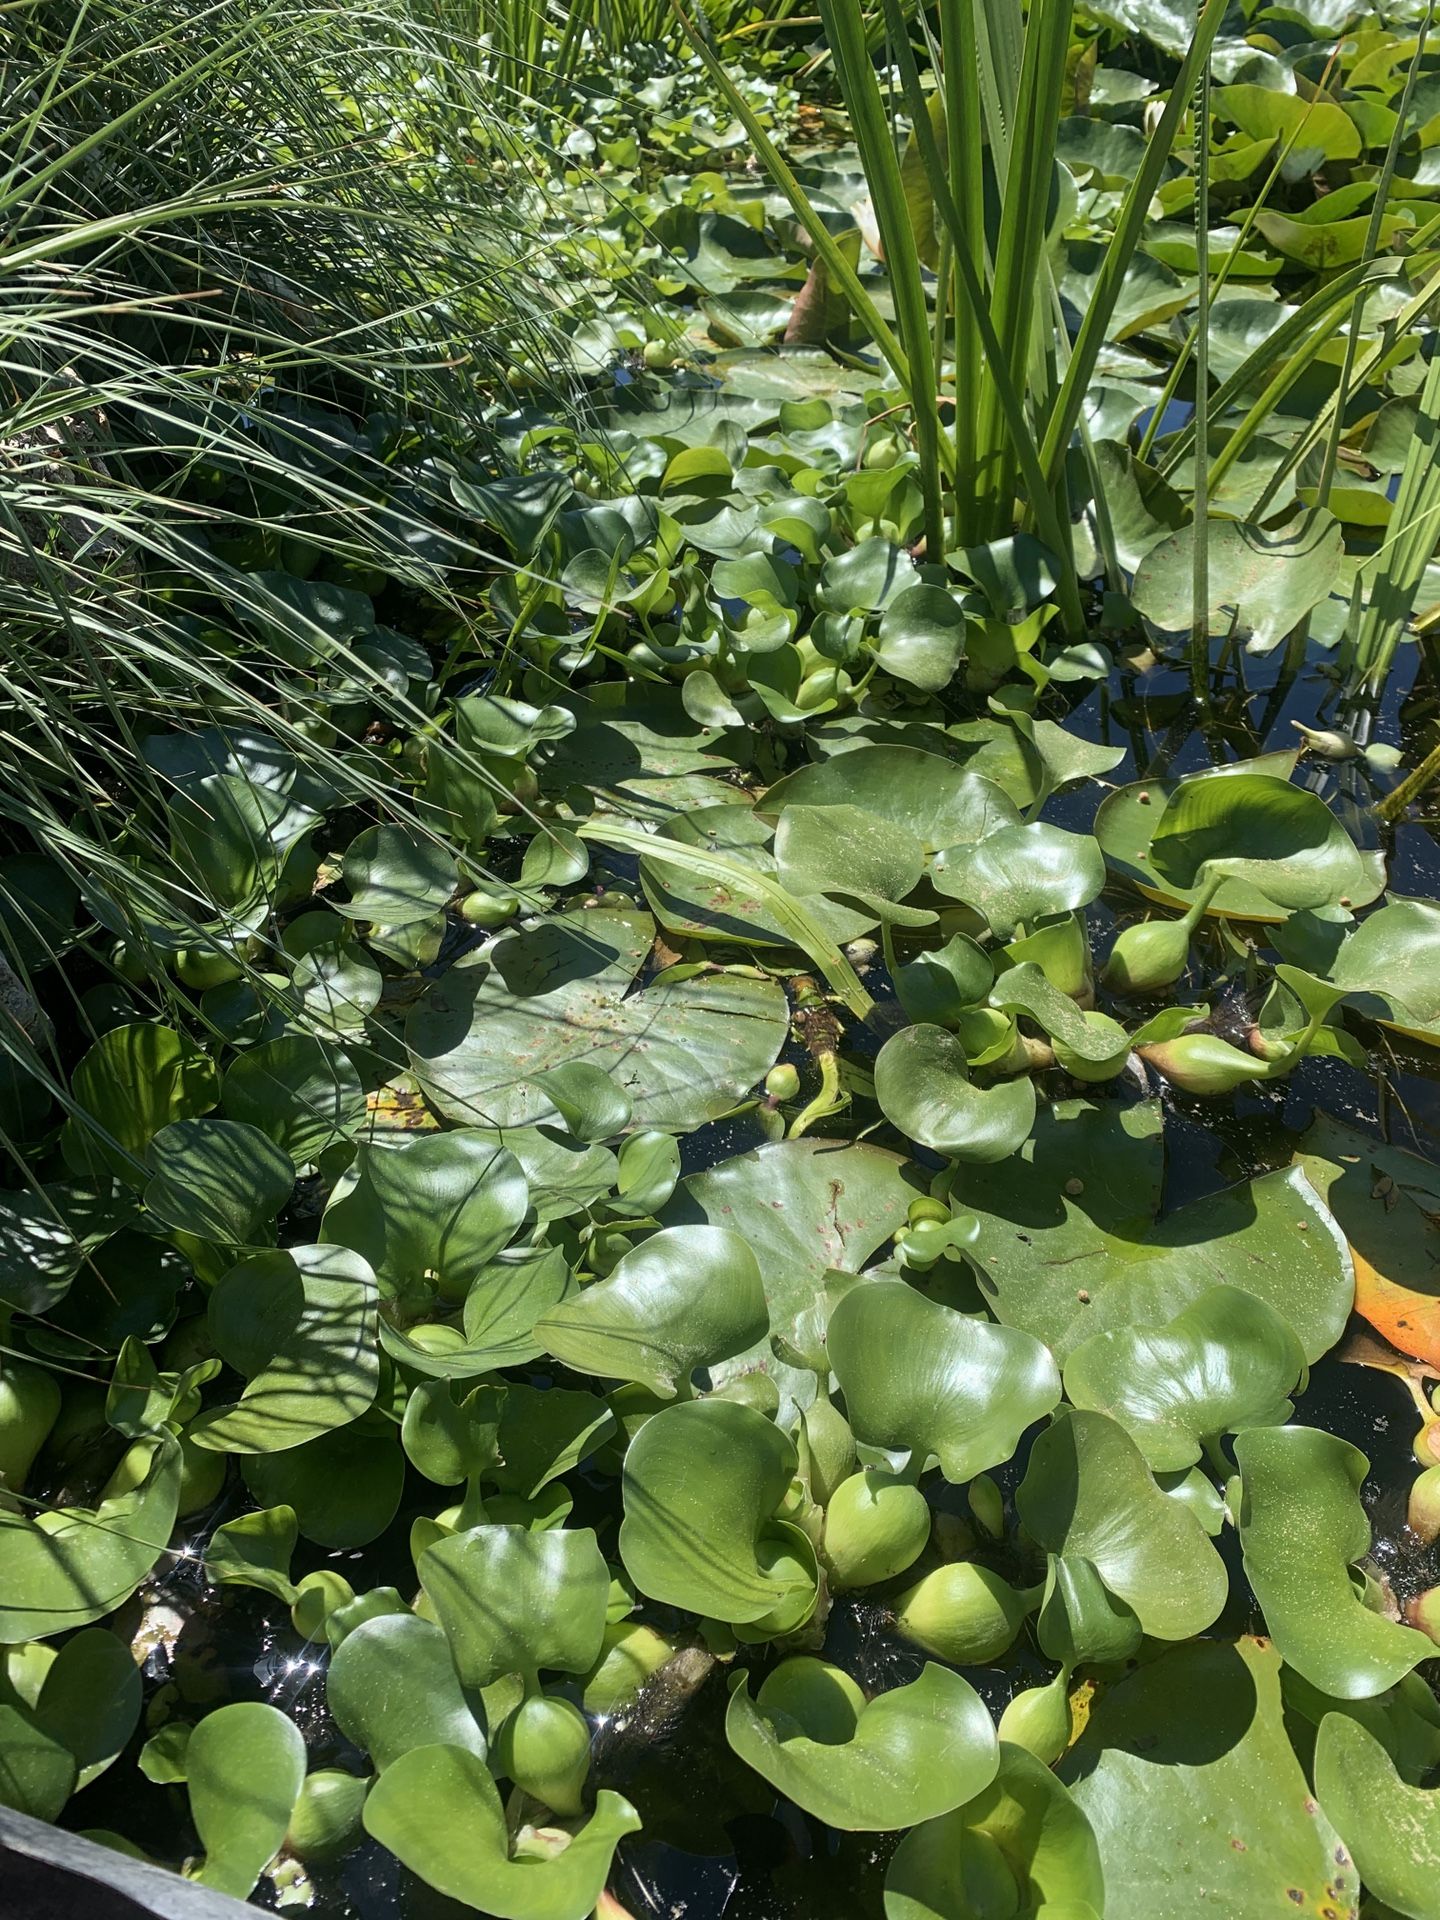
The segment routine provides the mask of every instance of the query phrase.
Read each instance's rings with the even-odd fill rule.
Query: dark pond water
[[[638,1920],[874,1920],[893,1836],[837,1835],[783,1802],[730,1754],[723,1737],[724,1671],[716,1667],[693,1694],[652,1704],[624,1729],[599,1727],[594,1784],[621,1788],[644,1810],[645,1831],[621,1847],[611,1888]],[[1373,715],[1341,713],[1321,650],[1302,662],[1221,654],[1207,712],[1198,710],[1185,675],[1166,664],[1116,673],[1077,702],[1066,723],[1088,737],[1127,748],[1113,781],[1177,773],[1295,743],[1293,723],[1356,728],[1363,739],[1411,746],[1429,713],[1412,687],[1414,660],[1404,651]],[[1377,1033],[1368,1074],[1333,1061],[1307,1063],[1288,1079],[1223,1101],[1169,1100],[1165,1205],[1169,1208],[1286,1160],[1317,1110],[1433,1156],[1440,1147],[1440,1062]],[[206,1532],[248,1504],[239,1484],[203,1522],[152,1605],[174,1639],[150,1661],[152,1699],[186,1709],[237,1698],[263,1698],[293,1714],[311,1746],[311,1765],[366,1770],[325,1711],[322,1648],[298,1640],[284,1608],[244,1589],[206,1589],[198,1558]],[[1401,1599],[1440,1578],[1437,1556],[1420,1551],[1403,1527],[1415,1410],[1395,1377],[1328,1359],[1317,1366],[1296,1417],[1353,1440],[1373,1461],[1364,1494],[1376,1531],[1375,1557]],[[317,1920],[453,1920],[466,1911],[426,1888],[369,1842],[317,1878],[308,1912]],[[117,1828],[161,1859],[178,1862],[191,1847],[183,1789],[146,1784],[130,1756],[70,1803],[67,1825]],[[879,1605],[846,1598],[829,1617],[826,1651],[872,1685],[900,1683],[918,1673],[922,1656],[893,1637]],[[385,1540],[359,1554],[297,1556],[297,1574],[328,1562],[360,1588],[381,1583],[414,1587],[406,1539],[413,1514],[434,1509],[435,1488],[417,1480]],[[1440,897],[1440,850],[1426,825],[1406,824],[1387,844],[1392,891]],[[1360,763],[1315,764],[1303,776],[1355,824],[1373,796]],[[759,1143],[746,1122],[706,1127],[684,1145],[687,1173]],[[1048,1676],[1049,1668],[1021,1653],[1006,1670],[968,1670],[968,1676],[997,1713],[1012,1690]],[[1046,816],[1075,829],[1088,828],[1103,791],[1093,785],[1052,800]],[[1237,1566],[1229,1628],[1244,1630],[1246,1591]],[[1023,1471],[1023,1457],[996,1475],[1008,1499]],[[1018,1579],[1028,1570],[999,1559],[998,1568]],[[267,1882],[255,1904],[277,1902]],[[580,1487],[576,1520],[589,1520]]]

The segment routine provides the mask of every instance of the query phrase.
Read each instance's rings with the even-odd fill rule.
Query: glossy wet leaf
[[[1147,1635],[1176,1641],[1204,1631],[1217,1618],[1229,1588],[1225,1568],[1194,1514],[1162,1493],[1129,1433],[1099,1412],[1064,1411],[1037,1440],[1015,1501],[1020,1517],[1037,1542],[1049,1552],[1091,1560],[1108,1590],[1133,1610]]]
[[[1345,1714],[1331,1712],[1321,1722],[1314,1758],[1315,1788],[1327,1816],[1339,1832],[1368,1891],[1388,1907],[1415,1920],[1433,1920],[1440,1907],[1440,1793],[1405,1784],[1385,1748],[1371,1732]]]
[[[663,1229],[626,1254],[604,1280],[581,1291],[536,1324],[535,1334],[549,1352],[576,1371],[640,1383],[662,1398],[670,1398],[699,1365],[730,1358],[766,1337],[769,1319],[759,1265],[748,1243],[737,1233],[717,1226]]]
[[[439,1744],[462,1749],[483,1760],[488,1749],[484,1713],[467,1702],[444,1631],[434,1623],[406,1611],[366,1620],[347,1634],[331,1658],[325,1681],[327,1704],[343,1734],[369,1756],[375,1770],[380,1773],[413,1749]]]
[[[1316,795],[1290,782],[1263,774],[1235,774],[1224,779],[1184,781],[1167,802],[1150,842],[1149,859],[1162,881],[1187,890],[1203,881],[1202,869],[1253,887],[1274,904],[1292,911],[1352,901],[1362,888],[1364,876],[1359,854],[1341,823]]]
[[[345,851],[341,872],[350,896],[347,901],[332,901],[335,910],[349,918],[373,922],[385,928],[404,928],[425,920],[445,904],[459,882],[454,861],[441,844],[416,830],[397,824],[384,824],[363,830]]]
[[[640,1818],[621,1795],[602,1789],[591,1817],[561,1852],[513,1857],[499,1792],[484,1762],[474,1754],[447,1744],[414,1749],[390,1766],[368,1795],[363,1813],[366,1831],[428,1884],[457,1901],[500,1920],[586,1920],[605,1887],[615,1846],[625,1834],[639,1830]]]
[[[1018,927],[1043,916],[1081,908],[1096,898],[1104,885],[1104,859],[1094,838],[1038,822],[999,828],[974,844],[951,847],[936,857],[932,877],[937,890],[978,910],[999,939],[1009,938]]]
[[[337,1183],[322,1222],[322,1234],[366,1260],[386,1293],[401,1293],[430,1277],[448,1300],[462,1300],[485,1265],[509,1242],[524,1217],[528,1202],[527,1182],[514,1156],[479,1134],[464,1130],[359,1145],[351,1166]]]
[[[830,1361],[845,1399],[846,1413],[857,1439],[870,1446],[938,1456],[945,1479],[959,1484],[1010,1459],[1024,1430],[1053,1409],[1060,1397],[1059,1375],[1048,1349],[1028,1334],[956,1312],[902,1281],[878,1279],[850,1289],[831,1312],[828,1344]]]
[[[1134,1609],[1107,1588],[1095,1563],[1080,1553],[1051,1553],[1048,1557],[1045,1586],[1035,1622],[1036,1637],[1043,1653],[1067,1670],[1083,1665],[1107,1665],[1129,1658],[1139,1647],[1144,1633]]]
[[[1340,576],[1344,547],[1341,525],[1330,512],[1316,508],[1291,527],[1279,531],[1213,516],[1206,525],[1209,601],[1201,616],[1208,621],[1224,609],[1236,609],[1241,630],[1249,633],[1249,651],[1264,653],[1279,645],[1308,612],[1327,597]],[[1192,627],[1194,529],[1187,527],[1166,535],[1140,560],[1132,589],[1133,605],[1157,626],[1173,633]]]
[[[756,809],[765,818],[778,820],[790,805],[813,807],[854,806],[876,815],[920,842],[927,852],[975,841],[1000,828],[1018,824],[1020,814],[1013,800],[992,780],[933,753],[902,745],[865,745],[789,773],[772,785]]]
[[[146,1152],[152,1174],[143,1191],[146,1209],[181,1232],[221,1243],[243,1244],[274,1218],[292,1191],[296,1169],[289,1155],[256,1127],[231,1120],[200,1118],[173,1122],[155,1135]]]
[[[1278,1681],[1280,1656],[1259,1642],[1198,1641],[1141,1666],[1098,1699],[1086,1728],[1058,1769],[1098,1840],[1105,1879],[1105,1920],[1193,1920],[1199,1887],[1217,1914],[1354,1912],[1358,1903],[1358,1879],[1347,1859],[1336,1855],[1340,1840],[1313,1794],[1286,1735]]]
[[[804,1136],[738,1155],[683,1181],[663,1213],[665,1224],[702,1220],[737,1233],[747,1242],[758,1261],[768,1303],[771,1334],[782,1357],[799,1366],[826,1366],[824,1337],[830,1304],[824,1278],[829,1271],[859,1272],[906,1218],[912,1201],[924,1190],[918,1169],[894,1153],[872,1145]]]
[[[875,1095],[885,1115],[904,1135],[935,1151],[965,1161],[989,1164],[1012,1156],[1030,1134],[1036,1111],[1034,1084],[1024,1075],[983,1088],[972,1082],[962,1041],[938,1026],[922,1024],[904,1029],[887,1040],[875,1064]]]
[[[415,1372],[438,1378],[470,1379],[497,1367],[521,1365],[540,1356],[545,1347],[533,1334],[537,1321],[573,1291],[572,1276],[562,1248],[543,1245],[536,1247],[517,1246],[498,1253],[472,1280],[462,1308],[462,1330],[446,1329],[455,1336],[442,1344],[422,1343],[419,1329],[408,1334],[380,1319],[380,1341],[386,1352]]]
[[[765,1533],[798,1465],[794,1444],[762,1415],[737,1402],[711,1399],[679,1403],[650,1417],[628,1446],[623,1471],[624,1518],[619,1537],[620,1556],[635,1586],[649,1598],[732,1623],[757,1621],[804,1592],[807,1582],[793,1573],[769,1571],[774,1555]]]
[[[1065,1392],[1075,1406],[1105,1413],[1126,1428],[1155,1472],[1176,1472],[1200,1459],[1204,1440],[1252,1426],[1283,1425],[1293,1411],[1289,1397],[1306,1375],[1304,1354],[1290,1323],[1264,1302],[1236,1287],[1220,1286],[1203,1293],[1164,1326],[1121,1328],[1093,1336],[1075,1348],[1065,1365]]]
[[[380,1375],[376,1330],[378,1290],[373,1272],[364,1259],[347,1248],[322,1243],[254,1254],[226,1274],[210,1299],[209,1321],[219,1352],[249,1380],[237,1402],[202,1412],[189,1428],[189,1437],[202,1448],[247,1454],[276,1452],[293,1448],[357,1419],[375,1401]]]
[[[865,1700],[847,1676],[823,1662],[801,1656],[771,1671],[752,1700],[747,1677],[732,1692],[726,1718],[726,1738],[735,1752],[783,1795],[829,1826],[844,1831],[886,1831],[943,1814],[987,1785],[996,1772],[997,1746],[991,1719],[975,1690],[960,1675],[928,1662],[917,1681]]]
[[[257,1701],[222,1706],[202,1719],[187,1744],[185,1761],[190,1813],[206,1856],[195,1877],[203,1884],[243,1900],[281,1848],[306,1772],[304,1739],[292,1721],[274,1707]]]
[[[1339,1698],[1361,1698],[1381,1692],[1434,1652],[1430,1639],[1369,1609],[1356,1592],[1348,1569],[1371,1550],[1370,1526],[1358,1492],[1369,1466],[1364,1455],[1337,1436],[1309,1427],[1252,1430],[1236,1438],[1235,1454],[1241,1477],[1240,1533],[1247,1573],[1276,1646],[1288,1663],[1315,1686]]]
[[[217,1584],[249,1586],[272,1595],[291,1606],[298,1592],[289,1570],[298,1537],[298,1520],[292,1507],[278,1506],[242,1514],[216,1528],[205,1548],[205,1574]]]
[[[365,1098],[357,1071],[342,1050],[311,1035],[287,1034],[239,1053],[224,1076],[222,1102],[227,1119],[258,1128],[300,1166],[314,1161],[327,1146],[357,1130],[365,1115]]]
[[[771,981],[665,970],[639,993],[627,993],[649,952],[654,929],[647,915],[608,908],[568,915],[499,940],[492,968],[456,967],[430,989],[411,1015],[405,1031],[415,1073],[435,1105],[453,1122],[505,1128],[555,1120],[558,1111],[534,1076],[569,1060],[582,1060],[610,1072],[630,1099],[637,1126],[693,1127],[725,1110],[764,1076],[784,1041],[786,1018],[783,992]]]
[[[988,1786],[952,1812],[916,1827],[901,1843],[887,1869],[884,1894],[885,1920],[987,1920],[1006,1911],[1003,1902],[1013,1883],[1012,1914],[1032,1915],[1037,1920],[1088,1920],[1105,1912],[1105,1884],[1097,1841],[1086,1816],[1051,1770],[1022,1748],[1002,1740],[998,1775]]]
[[[425,1592],[446,1635],[462,1686],[479,1690],[510,1672],[530,1676],[538,1671],[587,1672],[599,1655],[605,1622],[610,1577],[591,1529],[562,1529],[533,1533],[517,1526],[486,1524],[457,1533],[432,1545],[421,1558],[419,1570]]]

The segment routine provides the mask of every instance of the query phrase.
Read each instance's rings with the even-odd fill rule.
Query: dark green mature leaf
[[[739,1402],[710,1399],[679,1403],[650,1417],[628,1446],[623,1473],[624,1518],[619,1539],[621,1557],[638,1590],[655,1600],[733,1623],[752,1623],[792,1602],[807,1583],[786,1569],[765,1532],[799,1464],[793,1443],[760,1414]]]
[[[1029,1334],[959,1313],[898,1280],[875,1280],[850,1289],[836,1305],[830,1317],[828,1346],[831,1363],[845,1398],[846,1413],[857,1439],[871,1446],[937,1455],[945,1478],[958,1484],[1010,1459],[1024,1430],[1054,1408],[1060,1397],[1059,1375],[1049,1351]]]
[[[977,909],[1000,939],[1008,939],[1022,923],[1085,906],[1098,897],[1105,881],[1104,858],[1094,838],[1037,822],[1000,828],[973,844],[953,846],[936,856],[932,876],[936,890]]]
[[[769,1321],[759,1265],[749,1244],[740,1234],[717,1226],[662,1229],[623,1257],[608,1277],[554,1309],[535,1325],[535,1334],[549,1352],[577,1371],[640,1383],[661,1398],[671,1398],[699,1365],[731,1358],[767,1336]]]
[[[231,1120],[200,1118],[175,1121],[156,1133],[146,1152],[153,1173],[144,1190],[145,1207],[178,1231],[223,1244],[243,1244],[271,1221],[289,1197],[295,1181],[295,1167],[289,1155],[256,1127]]]
[[[1250,1426],[1284,1424],[1293,1409],[1288,1397],[1305,1375],[1305,1357],[1291,1324],[1264,1302],[1236,1287],[1222,1286],[1205,1291],[1164,1326],[1120,1328],[1093,1336],[1075,1348],[1065,1366],[1065,1392],[1075,1406],[1104,1412],[1127,1429],[1156,1473],[1178,1471],[1200,1459],[1203,1441]]]
[[[493,950],[493,967],[458,966],[432,987],[412,1013],[405,1031],[415,1073],[432,1102],[452,1121],[491,1127],[514,1127],[555,1119],[557,1109],[535,1076],[577,1058],[607,1070],[630,1098],[637,1126],[694,1127],[724,1111],[763,1077],[782,1046],[787,1026],[784,992],[771,981],[669,968],[637,994],[627,992],[650,950],[655,928],[648,915],[608,908],[569,914],[501,939]]]
[[[381,1773],[407,1752],[439,1743],[464,1750],[484,1760],[487,1750],[485,1714],[467,1701],[453,1662],[449,1640],[440,1626],[406,1611],[366,1620],[347,1634],[333,1655],[326,1676],[327,1705],[344,1735],[369,1755],[376,1771]]]
[[[1144,1631],[1132,1607],[1108,1590],[1094,1562],[1081,1554],[1049,1554],[1045,1587],[1036,1619],[1036,1635],[1043,1653],[1067,1671],[1084,1664],[1107,1665],[1127,1658],[1140,1647]]]
[[[485,1524],[436,1541],[421,1557],[419,1571],[427,1595],[448,1641],[462,1686],[478,1690],[509,1673],[530,1677],[540,1671],[587,1672],[600,1656],[610,1577],[592,1530],[560,1528],[536,1533],[511,1525]]]
[[[365,1115],[365,1095],[354,1065],[340,1049],[308,1034],[286,1034],[240,1053],[224,1076],[222,1102],[228,1119],[259,1128],[299,1165],[313,1162],[326,1147],[357,1130]]]
[[[1249,651],[1264,653],[1274,648],[1332,591],[1343,561],[1343,533],[1339,521],[1326,510],[1316,509],[1280,532],[1228,518],[1212,517],[1206,524],[1209,595],[1201,617],[1207,619],[1226,607],[1236,609],[1241,628],[1251,633]],[[1164,536],[1139,561],[1131,594],[1134,605],[1159,628],[1172,632],[1192,627],[1194,529],[1187,526]]]
[[[362,1819],[368,1832],[431,1887],[497,1920],[587,1920],[604,1888],[616,1844],[626,1834],[638,1830],[642,1822],[628,1801],[610,1790],[601,1790],[592,1816],[561,1852],[513,1857],[499,1792],[482,1758],[452,1745],[431,1745],[413,1750],[388,1768],[366,1798]]]
[[[112,1028],[96,1041],[78,1063],[71,1078],[71,1094],[94,1126],[71,1115],[62,1131],[61,1142],[67,1163],[78,1173],[111,1173],[132,1184],[143,1176],[135,1164],[155,1134],[171,1122],[205,1113],[217,1103],[218,1085],[213,1064],[194,1042],[159,1023],[141,1022]]]
[[[64,1742],[45,1730],[33,1717],[12,1704],[0,1703],[0,1803],[35,1820],[55,1822],[76,1787],[77,1761]]]
[[[892,600],[881,618],[875,653],[884,671],[924,691],[939,692],[949,685],[965,656],[966,619],[956,599],[943,588],[927,583],[918,583],[905,589]]]
[[[1414,1920],[1435,1920],[1440,1873],[1440,1790],[1424,1790],[1404,1783],[1384,1746],[1371,1732],[1344,1713],[1328,1713],[1321,1723],[1314,1758],[1315,1787],[1326,1815],[1346,1844],[1367,1890],[1393,1910]]]
[[[69,1750],[78,1770],[77,1786],[84,1786],[108,1768],[124,1749],[139,1720],[142,1703],[142,1677],[130,1647],[116,1633],[97,1627],[87,1628],[65,1642],[45,1676],[35,1708],[36,1723]]]
[[[941,1027],[927,1024],[905,1028],[887,1040],[875,1063],[875,1093],[885,1117],[913,1141],[956,1159],[987,1164],[1008,1159],[1027,1140],[1035,1119],[1036,1095],[1028,1075],[982,1088],[971,1082],[964,1044]]]
[[[445,904],[459,883],[454,860],[440,843],[408,826],[385,824],[364,829],[348,847],[341,868],[350,899],[330,902],[336,911],[349,918],[373,922],[388,929],[404,928],[426,920]]]
[[[390,1422],[368,1415],[355,1423],[326,1432],[284,1452],[242,1456],[242,1468],[249,1491],[263,1505],[290,1505],[295,1510],[302,1535],[316,1544],[337,1550],[360,1547],[379,1537],[394,1517],[403,1491],[405,1459]]]
[[[1195,1920],[1198,1888],[1217,1915],[1355,1912],[1359,1882],[1325,1813],[1314,1799],[1286,1734],[1279,1685],[1280,1657],[1263,1643],[1203,1641],[1167,1651],[1106,1691],[1097,1702],[1085,1731],[1058,1769],[1098,1839],[1105,1878],[1105,1920]]]
[[[991,1888],[1002,1900],[1013,1884],[1013,1913],[1068,1920],[1089,1920],[1105,1911],[1105,1886],[1098,1844],[1086,1816],[1051,1770],[1020,1746],[1001,1741],[998,1774],[987,1787],[953,1811],[919,1826],[902,1841],[887,1870],[884,1894],[885,1920],[986,1920],[1002,1911],[988,1898]]]
[[[1316,795],[1288,781],[1257,773],[1182,782],[1167,802],[1151,839],[1148,858],[1161,880],[1181,889],[1193,889],[1206,878],[1201,870],[1254,887],[1270,901],[1290,911],[1335,905],[1361,894],[1365,876],[1358,850],[1337,818]]]
[[[980,1697],[962,1676],[928,1662],[918,1680],[868,1700],[845,1672],[822,1661],[803,1656],[785,1661],[767,1676],[753,1702],[744,1676],[731,1694],[725,1734],[733,1750],[784,1795],[829,1826],[844,1831],[885,1831],[943,1814],[983,1789],[994,1776],[998,1755],[993,1725]]]
[[[1274,1642],[1286,1661],[1317,1688],[1338,1698],[1362,1698],[1382,1692],[1436,1650],[1428,1637],[1370,1610],[1356,1592],[1349,1566],[1370,1551],[1370,1526],[1357,1492],[1369,1467],[1364,1455],[1339,1437],[1310,1427],[1257,1428],[1236,1437],[1235,1452],[1241,1478],[1240,1530],[1246,1570]]]
[[[1176,1641],[1203,1631],[1217,1618],[1229,1588],[1225,1568],[1195,1515],[1159,1489],[1132,1438],[1115,1422],[1099,1413],[1064,1411],[1036,1441],[1016,1502],[1021,1519],[1039,1544],[1052,1553],[1091,1560],[1108,1589],[1134,1611],[1147,1635]]]

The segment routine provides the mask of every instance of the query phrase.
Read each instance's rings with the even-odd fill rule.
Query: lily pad
[[[1019,811],[1013,800],[995,782],[936,753],[901,745],[863,745],[787,775],[770,787],[755,809],[763,818],[778,820],[788,806],[825,807],[855,805],[918,840],[928,853],[978,840],[1000,828],[1019,824]]]
[[[783,991],[771,981],[669,968],[638,993],[628,992],[651,947],[655,927],[647,915],[611,908],[566,915],[497,942],[491,967],[458,966],[434,985],[412,1012],[405,1032],[414,1070],[430,1101],[452,1121],[490,1127],[512,1127],[557,1120],[559,1112],[535,1076],[568,1060],[584,1060],[610,1072],[631,1099],[634,1125],[689,1129],[719,1115],[762,1078],[779,1053],[788,1025]]]

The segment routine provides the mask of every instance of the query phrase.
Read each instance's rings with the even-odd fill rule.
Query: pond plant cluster
[[[78,80],[36,78],[92,43],[37,8],[12,183],[3,599],[15,636],[3,754],[0,1286],[0,1801],[273,1909],[560,1920],[661,1911],[929,1920],[1435,1920],[1440,1914],[1440,1589],[1423,1569],[1440,1531],[1440,1193],[1429,1060],[1440,1041],[1440,903],[1425,893],[1433,764],[1440,53],[1424,6],[1088,4],[822,5],[815,17],[477,10],[474,37],[317,47],[314,83],[367,165],[287,204],[305,63],[233,67],[270,10],[226,5],[159,79],[165,8],[110,14]],[[239,157],[290,255],[239,272],[244,225],[192,249],[151,209],[46,226],[57,177],[75,221],[94,152],[192,101],[226,119],[264,108]],[[489,309],[468,309],[448,237],[424,260],[435,373],[378,331],[381,285],[366,141],[441,235],[463,226],[464,160],[505,187],[516,230],[487,213]],[[1416,1476],[1375,1492],[1367,1456],[1312,1409],[1312,1372],[1344,1355],[1390,1387]],[[356,288],[322,352],[295,236]],[[1213,1135],[1223,1172],[1171,1205],[1173,1158]],[[48,260],[65,255],[91,308],[58,322]],[[1269,1116],[1263,1154],[1226,1162],[1236,1113]],[[206,181],[178,226],[240,219]],[[1405,1520],[1372,1541],[1371,1509],[1394,1491]],[[1266,736],[1319,687],[1297,741]],[[206,315],[212,279],[248,345]]]

